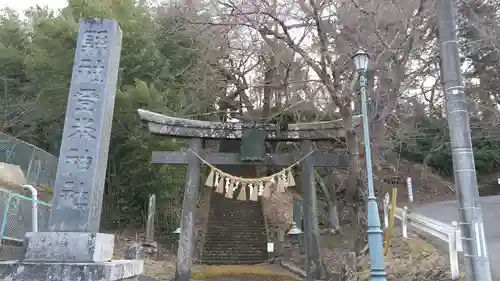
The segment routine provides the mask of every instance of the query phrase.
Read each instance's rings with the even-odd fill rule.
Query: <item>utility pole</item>
[[[481,208],[479,204],[479,195],[471,139],[467,103],[461,71],[461,65],[459,57],[459,46],[456,33],[455,5],[452,0],[436,0],[436,9],[439,32],[441,80],[446,98],[446,108],[451,141],[454,176],[458,201],[460,205],[458,210],[467,276],[466,280],[475,281],[491,281],[491,274],[485,238]]]

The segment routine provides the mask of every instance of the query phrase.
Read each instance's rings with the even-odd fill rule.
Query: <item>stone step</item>
[[[243,218],[239,221],[235,220],[209,220],[208,223],[208,228],[210,228],[210,226],[216,226],[220,227],[231,228],[236,226],[245,227],[264,227],[264,222],[243,221],[242,222]]]
[[[265,229],[259,229],[261,230],[255,229],[227,229],[223,230],[219,229],[212,229],[214,230],[210,230],[204,235],[207,236],[220,236],[218,235],[225,236],[251,238],[256,236],[260,236],[265,237],[266,233]]]
[[[209,211],[209,219],[212,218],[230,218],[228,219],[234,218],[232,219],[240,218],[257,219],[262,218],[263,214],[261,213],[235,213],[231,211],[224,211],[220,213],[210,213]]]
[[[226,202],[215,202],[214,204],[210,205],[210,209],[215,210],[221,209],[222,210],[230,209],[235,210],[262,210],[262,208],[260,204],[254,205],[250,205],[230,204],[226,204]]]
[[[220,257],[222,258],[228,256],[250,257],[257,256],[261,256],[268,255],[267,250],[267,249],[262,250],[258,251],[245,251],[247,252],[241,251],[230,251],[222,249],[216,249],[218,250],[212,249],[208,249],[203,251],[203,256],[206,257],[212,256],[213,257]]]
[[[263,263],[267,261],[267,257],[266,259],[254,260],[226,260],[208,259],[204,259],[201,261],[205,264],[210,265],[248,265],[259,264]]]
[[[212,218],[217,219],[217,218],[221,219],[223,218],[234,219],[238,218],[253,219],[261,219],[263,218],[263,214],[261,213],[247,213],[235,214],[230,212],[232,211],[226,211],[228,212],[214,213],[209,213],[209,219]]]
[[[223,202],[226,204],[230,204],[247,205],[245,206],[254,205],[260,205],[260,202],[256,201],[247,200],[243,201],[244,200],[230,199],[225,197],[225,195],[216,193],[215,196],[213,196],[211,197],[212,201],[216,201]]]
[[[220,231],[213,231],[205,233],[205,238],[214,238],[221,237],[225,238],[246,239],[253,240],[266,238],[265,231],[262,231],[258,233],[254,232],[246,232],[242,231],[242,232],[221,231]]]
[[[263,221],[263,215],[261,214],[255,214],[249,215],[251,214],[241,215],[236,215],[238,216],[223,214],[218,215],[210,214],[208,218],[210,221],[210,219],[215,220],[222,220],[224,219],[238,221],[243,219],[245,221]]]
[[[244,264],[249,263],[247,264],[257,263],[261,263],[267,261],[269,257],[268,256],[250,257],[243,257],[234,256],[226,258],[212,257],[206,257],[203,259],[204,263],[208,263],[229,264]]]
[[[230,200],[217,198],[213,198],[215,199],[211,201],[211,206],[231,206],[231,207],[235,206],[242,207],[259,207],[262,205],[258,202],[247,202],[249,201],[244,202],[237,200]]]
[[[256,203],[250,202],[243,202],[236,200],[217,200],[217,197],[215,200],[211,201],[210,207],[223,208],[237,207],[242,208],[261,208],[261,204],[257,202]]]
[[[207,231],[215,230],[230,231],[236,231],[241,230],[247,232],[253,230],[257,232],[261,232],[261,231],[266,229],[263,224],[237,224],[227,223],[230,225],[224,225],[222,222],[216,223],[211,222],[208,226]]]
[[[238,249],[236,250],[245,249],[249,250],[256,249],[267,248],[267,244],[263,244],[260,241],[250,242],[247,244],[235,244],[235,240],[228,243],[226,243],[223,241],[207,241],[204,245],[204,249],[220,248],[221,249]]]
[[[227,249],[231,249],[252,248],[266,248],[267,246],[267,242],[257,241],[245,242],[247,243],[240,242],[236,240],[234,241],[217,241],[213,240],[215,241],[205,241],[204,247],[223,247]]]
[[[237,240],[228,241],[226,240],[205,240],[204,246],[214,246],[235,247],[243,247],[247,246],[256,247],[262,247],[266,248],[267,246],[267,241],[263,240],[250,241],[246,240],[245,241]]]
[[[226,198],[220,194],[215,194],[212,196],[208,219],[208,228],[204,238],[204,243],[201,261],[206,264],[256,264],[268,261],[267,244],[267,240],[264,216],[260,202],[242,201]]]
[[[247,211],[254,210],[262,210],[262,209],[261,205],[239,205],[233,204],[235,205],[229,204],[224,203],[226,202],[218,202],[214,204],[213,203],[210,207],[210,210],[236,210],[234,211],[243,210],[249,210]]]
[[[229,208],[227,207],[213,207],[209,209],[209,213],[223,213],[228,211],[236,213],[262,213],[262,209],[260,207],[256,208],[250,207],[252,208],[242,207]]]
[[[257,235],[261,234],[265,234],[266,232],[265,228],[248,228],[243,227],[239,228],[229,229],[224,229],[218,228],[220,229],[215,228],[209,229],[206,233],[218,234],[233,233],[233,234],[246,235],[248,236],[256,234]]]
[[[244,238],[230,237],[222,237],[218,238],[214,236],[210,237],[205,237],[205,245],[209,245],[211,243],[219,244],[224,245],[231,245],[229,244],[242,245],[248,244],[253,245],[257,245],[260,243],[267,243],[267,238],[265,237],[260,237],[257,239]],[[239,243],[239,241],[243,241],[246,243]]]
[[[251,211],[262,211],[262,207],[259,205],[254,205],[250,206],[246,205],[247,206],[241,205],[232,205],[230,204],[228,205],[223,202],[218,202],[210,206],[210,210],[231,210],[238,211],[242,210]]]
[[[225,252],[240,253],[245,254],[250,253],[254,253],[267,252],[267,248],[266,245],[262,246],[262,245],[259,246],[255,245],[247,246],[243,246],[238,248],[230,247],[225,247],[222,245],[206,245],[203,247],[203,251],[208,253],[209,252]]]
[[[208,218],[209,223],[226,223],[223,225],[229,226],[230,223],[241,225],[255,224],[264,225],[264,220],[261,216],[247,217],[249,216],[235,217],[224,217],[218,216],[216,217]]]
[[[221,251],[208,251],[202,253],[202,257],[207,258],[211,258],[216,259],[214,258],[227,259],[235,258],[242,259],[248,259],[246,260],[253,258],[265,258],[269,257],[267,251],[251,252],[243,253],[243,252]]]
[[[265,233],[266,231],[264,226],[243,226],[245,225],[231,227],[223,226],[215,226],[211,225],[207,230],[207,233],[216,232],[223,232],[244,233]]]
[[[219,207],[213,207],[209,209],[209,215],[210,213],[217,214],[226,214],[230,213],[241,214],[255,214],[262,213],[262,209],[260,207],[256,208],[237,207],[233,208],[223,207],[225,208]]]
[[[264,225],[234,225],[230,226],[224,225],[220,224],[212,224],[208,226],[207,231],[208,232],[216,231],[229,232],[235,232],[254,233],[259,233],[264,232],[265,234],[265,229]]]
[[[220,227],[231,228],[236,226],[245,227],[264,227],[264,221],[258,222],[260,221],[243,221],[243,218],[239,219],[241,220],[231,219],[223,220],[225,219],[210,220],[209,218],[208,225],[208,229],[212,226],[216,226]]]
[[[246,244],[225,243],[221,241],[216,241],[218,242],[210,243],[205,243],[204,245],[204,249],[220,249],[235,250],[240,251],[241,249],[250,250],[256,250],[267,249],[267,243],[258,242],[254,242]]]
[[[257,223],[247,223],[249,224],[241,223],[237,223],[227,222],[225,223],[221,221],[215,222],[208,221],[210,222],[207,226],[207,230],[213,229],[232,230],[236,230],[240,229],[244,230],[253,229],[265,229],[265,227],[264,223],[259,224]]]
[[[252,259],[264,259],[268,257],[268,253],[264,251],[264,252],[247,253],[231,252],[225,251],[227,252],[205,252],[203,253],[203,257],[207,259],[212,258],[217,258],[222,260],[239,259],[249,260]]]
[[[227,238],[250,239],[250,240],[261,239],[267,237],[265,234],[265,230],[259,233],[251,232],[239,232],[223,231],[225,232],[220,231],[214,232],[216,231],[212,232],[208,232],[205,234],[205,238],[213,238],[222,237]]]
[[[247,239],[259,238],[259,239],[267,237],[265,234],[265,230],[258,232],[253,231],[249,232],[245,231],[233,231],[227,230],[229,231],[210,231],[205,234],[206,239],[207,238],[212,237],[218,238],[216,237],[225,237],[225,238],[229,237]]]
[[[247,217],[249,216],[239,217],[225,217],[215,216],[217,217],[208,218],[209,223],[212,222],[218,222],[222,223],[226,222],[225,226],[226,225],[231,222],[233,223],[240,224],[251,224],[253,223],[264,224],[264,218],[261,216]]]
[[[210,210],[233,210],[238,211],[242,210],[253,211],[253,210],[257,211],[261,211],[262,209],[263,208],[259,205],[237,205],[225,204],[225,202],[218,202],[210,206]]]
[[[219,238],[220,237],[214,236],[205,236],[205,242],[208,243],[212,243],[229,244],[233,243],[237,245],[244,244],[252,244],[254,245],[260,243],[266,243],[267,237],[263,236],[257,238],[243,237],[239,237],[223,236]]]

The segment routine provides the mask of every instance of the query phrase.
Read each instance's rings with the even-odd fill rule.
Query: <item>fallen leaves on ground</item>
[[[266,265],[231,265],[209,266],[199,266],[192,274],[192,279],[214,280],[214,278],[225,277],[235,278],[247,280],[274,280],[278,281],[283,280],[300,280],[292,274],[278,266],[270,265]]]
[[[278,266],[262,264],[264,265],[220,265],[216,266],[200,265],[193,265],[192,272],[192,279],[197,280],[228,280],[237,279],[239,281],[256,280],[263,281],[267,280],[278,281],[293,281],[300,280],[294,275]],[[144,260],[145,268],[144,274],[162,281],[173,280],[175,273],[175,263],[171,261],[166,261]]]
[[[385,260],[386,264],[386,269],[388,276],[388,281],[419,281],[423,280],[442,281],[450,281],[450,271],[449,262],[446,254],[441,251],[424,239],[414,234],[410,233],[408,238],[406,239],[399,235],[393,237],[389,253]],[[359,280],[364,281],[371,280],[370,276],[369,259],[367,259],[363,265]]]

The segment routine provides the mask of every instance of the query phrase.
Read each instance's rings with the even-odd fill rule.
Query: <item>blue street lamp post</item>
[[[371,261],[371,281],[386,281],[385,262],[383,252],[383,233],[381,229],[380,216],[379,218],[378,206],[374,190],[370,140],[368,115],[367,102],[367,68],[369,60],[369,56],[365,51],[360,50],[353,57],[354,63],[358,74],[361,97],[361,108],[364,137],[365,157],[367,178],[368,192],[367,206],[368,220],[368,243]]]

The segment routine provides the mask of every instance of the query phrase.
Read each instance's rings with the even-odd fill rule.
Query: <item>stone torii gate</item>
[[[302,157],[311,154],[300,162],[299,184],[303,198],[303,203],[307,273],[309,278],[319,279],[321,272],[319,248],[319,233],[316,206],[316,190],[314,178],[314,167],[347,167],[346,157],[343,152],[325,154],[313,150],[313,141],[322,141],[342,138],[346,135],[340,120],[315,123],[289,124],[287,130],[280,130],[278,126],[270,124],[265,125],[257,124],[201,121],[171,117],[145,110],[138,109],[141,120],[147,123],[149,131],[153,134],[189,139],[189,148],[212,165],[249,165],[275,167],[287,167],[293,164]],[[152,163],[187,165],[187,180],[185,188],[182,208],[181,229],[176,269],[176,281],[188,281],[190,277],[190,271],[194,246],[194,216],[196,209],[196,201],[200,187],[200,177],[202,161],[195,155],[188,151],[165,152],[153,151],[152,156]],[[260,135],[262,152],[260,156],[252,159],[261,161],[251,161],[238,153],[217,153],[203,152],[202,147],[203,140],[216,139],[240,140],[243,142],[248,132],[259,131]],[[300,142],[300,155],[289,154],[265,153],[265,141],[273,141]]]

